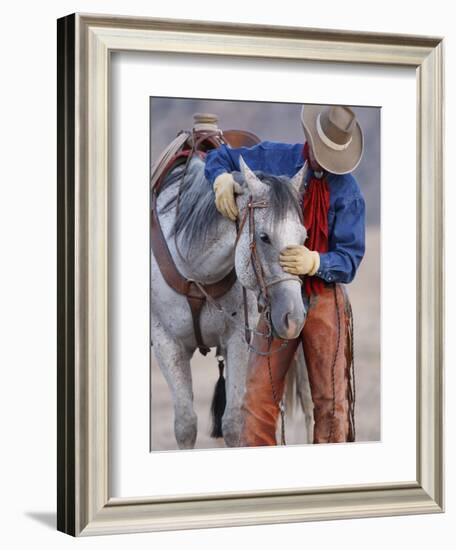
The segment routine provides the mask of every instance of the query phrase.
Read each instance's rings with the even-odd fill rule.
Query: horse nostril
[[[300,326],[301,322],[299,315],[298,316],[293,312],[288,312],[284,315],[283,320],[283,325],[284,327],[287,331],[292,332],[297,331],[299,326]]]
[[[296,326],[296,319],[293,318],[289,312],[285,314],[284,319],[284,325],[287,329],[288,328]]]
[[[292,337],[296,337],[298,332],[298,328],[299,322],[295,319],[294,319],[289,313],[285,315],[284,320],[284,327],[285,333],[288,338]]]

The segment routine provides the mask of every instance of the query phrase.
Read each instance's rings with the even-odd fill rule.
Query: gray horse
[[[260,289],[250,261],[250,239],[248,224],[244,225],[236,246],[236,228],[234,223],[220,215],[215,208],[213,190],[204,176],[204,162],[197,157],[193,157],[188,164],[185,174],[182,166],[175,168],[164,180],[157,202],[159,220],[170,251],[177,268],[185,277],[206,284],[221,280],[235,265],[238,281],[218,302],[222,312],[209,303],[205,304],[201,313],[201,334],[206,345],[218,348],[226,363],[226,404],[221,422],[224,441],[227,446],[238,446],[241,426],[241,404],[244,392],[249,349],[244,337],[242,285],[247,289],[249,323],[254,328],[258,318],[257,298]],[[298,279],[291,277],[283,271],[278,262],[278,251],[288,244],[303,244],[306,235],[300,216],[299,197],[304,177],[304,169],[291,179],[269,176],[252,172],[241,159],[241,173],[233,173],[245,191],[237,196],[238,211],[243,212],[251,195],[255,201],[267,199],[268,207],[254,210],[257,248],[267,282],[274,279],[274,285],[270,287],[272,322],[277,335],[284,338],[293,338],[299,334],[306,317]],[[156,359],[171,391],[174,409],[174,432],[179,449],[194,448],[197,434],[197,419],[193,405],[193,393],[190,360],[197,347],[191,315],[186,298],[169,287],[163,278],[153,253],[151,259],[151,332]],[[301,368],[297,374],[297,394],[304,408],[308,429],[311,424],[312,407],[305,368]],[[179,208],[176,208],[179,187]]]

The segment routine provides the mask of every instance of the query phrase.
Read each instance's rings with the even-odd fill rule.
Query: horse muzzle
[[[273,328],[274,332],[279,338],[289,340],[297,338],[300,334],[304,325],[304,318],[296,319],[292,317],[290,313],[286,313],[280,322],[272,320]]]
[[[293,339],[298,337],[304,325],[306,317],[306,312],[300,292],[285,293],[279,292],[274,292],[271,301],[271,319],[274,332],[279,338],[286,339]]]

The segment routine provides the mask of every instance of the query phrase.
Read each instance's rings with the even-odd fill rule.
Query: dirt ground
[[[366,254],[353,283],[347,286],[354,313],[355,343],[356,415],[357,441],[375,441],[380,439],[380,254],[380,232],[378,227],[369,227],[366,236]],[[214,388],[218,375],[217,363],[213,353],[205,357],[196,352],[192,361],[192,372],[194,385],[195,409],[198,419],[198,432],[196,448],[206,448],[223,447],[223,441],[210,439],[210,405]],[[173,431],[173,413],[170,393],[156,362],[153,357],[151,372],[151,450],[158,451],[177,449]],[[286,423],[287,444],[304,444],[306,435],[303,414],[297,409],[293,413],[287,412]]]

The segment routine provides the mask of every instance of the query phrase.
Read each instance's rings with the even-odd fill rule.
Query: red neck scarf
[[[322,253],[328,252],[328,214],[330,199],[330,195],[329,186],[326,177],[326,172],[320,180],[314,176],[312,171],[312,177],[311,177],[304,194],[303,209],[304,223],[308,236],[305,244],[308,249]],[[324,287],[323,280],[317,277],[311,276],[304,276],[304,289],[307,295],[316,294],[320,294]],[[303,156],[310,168],[309,146],[306,141],[303,150]]]

